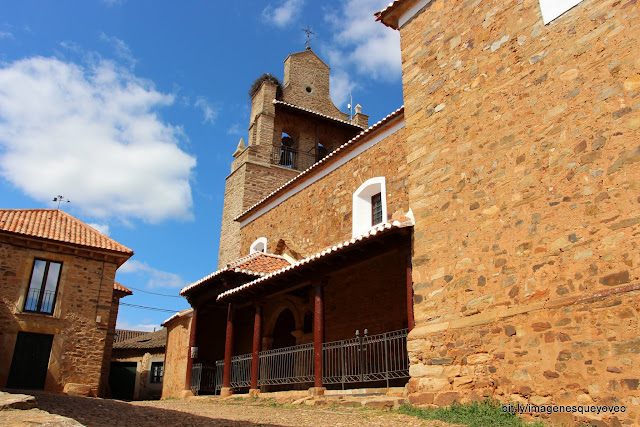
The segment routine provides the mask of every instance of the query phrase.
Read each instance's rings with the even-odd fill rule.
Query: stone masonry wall
[[[504,401],[564,404],[623,404],[628,410],[617,419],[628,424],[640,424],[638,374],[640,367],[639,309],[640,217],[639,131],[640,125],[640,5],[635,1],[584,1],[548,25],[543,25],[538,0],[453,1],[435,0],[401,29],[410,203],[416,218],[413,261],[416,327],[409,336],[411,364],[410,398],[413,402],[442,404],[492,395]]]
[[[189,340],[190,328],[192,317],[178,317],[165,326],[167,327],[167,342],[165,356],[163,381],[162,392],[162,399],[175,398],[182,398],[185,387],[185,382],[188,358],[189,354]]]
[[[351,238],[352,222],[352,195],[362,183],[373,177],[386,176],[387,210],[390,217],[395,213],[406,213],[409,208],[407,201],[407,171],[403,140],[405,132],[403,128],[309,186],[243,227],[241,231],[240,256],[248,254],[251,243],[261,236],[268,239],[267,252],[273,252],[280,239],[284,240],[287,246],[304,255],[311,255],[328,247]]]
[[[101,372],[110,313],[116,264],[12,244],[0,242],[0,346],[4,351],[0,352],[0,387],[4,387],[8,378],[16,340],[19,331],[54,335],[45,387],[46,391],[61,392],[67,383],[77,383],[91,386],[93,393],[98,394],[100,390]],[[62,262],[62,267],[54,316],[21,312],[35,258]],[[102,321],[95,321],[99,315]]]

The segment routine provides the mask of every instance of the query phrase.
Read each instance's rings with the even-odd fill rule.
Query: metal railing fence
[[[386,381],[388,387],[390,380],[409,377],[409,362],[407,348],[407,329],[369,336],[366,329],[363,337],[356,331],[356,338],[323,343],[323,384],[342,384],[343,389],[347,383],[362,383],[376,381]],[[311,383],[314,379],[314,344],[310,343],[295,346],[259,352],[260,368],[258,386],[304,383]],[[222,379],[224,367],[224,360],[219,360],[213,365],[193,364],[191,387],[193,391],[219,392],[222,387]],[[233,356],[231,371],[231,388],[250,388],[252,354]]]
[[[260,352],[260,373],[258,383],[260,385],[293,384],[297,383],[312,382],[314,379],[313,360],[314,354],[314,345],[311,343]]]
[[[296,149],[284,146],[277,146],[273,148],[271,159],[272,164],[296,170],[305,170],[316,162],[316,155],[313,153],[302,152]]]
[[[25,304],[24,310],[29,311],[47,314],[53,314],[54,303],[56,295],[56,291],[42,291],[39,289],[30,289],[28,292]],[[39,300],[42,296],[42,301]]]

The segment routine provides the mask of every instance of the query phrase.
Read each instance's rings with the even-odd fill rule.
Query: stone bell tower
[[[311,49],[289,55],[284,62],[284,77],[282,86],[274,76],[264,75],[253,84],[255,89],[252,95],[248,145],[241,139],[235,152],[230,174],[226,179],[225,195],[222,220],[218,266],[220,267],[245,254],[240,246],[240,224],[233,219],[357,134],[368,125],[368,116],[362,114],[358,107],[356,115],[350,119],[348,114],[341,112],[331,101],[329,93],[329,67]],[[267,246],[268,253],[274,249]]]

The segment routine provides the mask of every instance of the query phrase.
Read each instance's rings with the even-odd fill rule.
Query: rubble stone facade
[[[116,319],[110,317],[118,311],[112,311],[114,291],[113,287],[118,261],[110,258],[96,259],[87,251],[76,251],[56,245],[22,239],[12,239],[10,243],[0,235],[0,271],[2,278],[0,289],[0,346],[4,351],[0,352],[0,387],[5,387],[8,379],[18,332],[24,332],[53,335],[53,342],[44,390],[54,392],[62,392],[67,383],[80,384],[90,387],[93,395],[104,395],[106,388],[106,376],[102,377],[104,360],[109,361]],[[25,298],[35,258],[63,263],[53,315],[30,313],[23,310]],[[106,371],[108,376],[108,363]]]
[[[639,285],[640,184],[638,139],[640,126],[640,6],[634,1],[584,1],[549,24],[544,26],[537,0],[464,2],[432,0],[400,28],[401,36],[409,180],[409,203],[415,215],[413,268],[416,328],[408,335],[411,361],[410,401],[440,405],[492,396],[501,400],[542,404],[622,404],[628,409],[615,417],[627,424],[640,424],[638,374],[640,364]],[[611,418],[611,414],[589,415],[593,418]],[[406,1],[407,8],[418,2]]]

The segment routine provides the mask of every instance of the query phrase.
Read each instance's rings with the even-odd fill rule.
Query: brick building
[[[253,99],[249,146],[240,145],[227,180],[219,270],[182,290],[195,309],[190,332],[191,377],[205,378],[208,365],[223,393],[252,388],[356,386],[403,374],[374,360],[334,359],[333,343],[371,355],[383,351],[362,337],[364,328],[391,349],[390,336],[403,338],[409,362],[403,381],[411,403],[444,405],[487,397],[532,404],[625,405],[626,413],[588,414],[589,418],[638,424],[640,344],[638,336],[640,199],[638,131],[640,124],[639,6],[633,1],[554,1],[544,0],[464,2],[398,0],[376,15],[382,23],[400,31],[405,107],[356,135],[334,134],[326,157],[317,156],[314,165],[297,170],[281,160],[289,147],[281,137],[295,135],[296,118],[287,121],[289,128],[279,126],[279,114],[304,113],[305,130],[309,120],[335,124],[346,119],[305,97],[325,90],[305,83],[307,72],[293,73],[285,61],[285,86],[280,101],[277,88],[264,85]],[[291,265],[254,270],[241,267],[251,252],[281,257]],[[242,174],[254,153],[256,175]],[[395,350],[381,358],[392,363],[404,355]],[[289,58],[318,58],[308,50]],[[294,362],[278,359],[295,350]],[[289,371],[276,376],[273,366]],[[319,62],[301,63],[299,71]],[[329,72],[317,66],[311,74]]]
[[[0,352],[0,388],[42,389],[54,392],[78,392],[95,395],[105,395],[120,297],[131,295],[131,290],[113,281],[117,268],[134,254],[131,250],[107,237],[61,210],[32,209],[28,210],[12,210],[2,209],[0,215],[0,346],[4,351]]]

